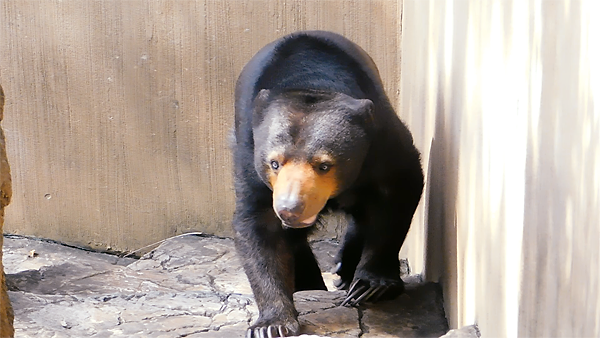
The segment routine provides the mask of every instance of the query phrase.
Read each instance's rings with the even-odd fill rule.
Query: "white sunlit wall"
[[[600,102],[600,89],[599,48],[593,32],[600,32],[598,21],[600,7],[593,1],[413,1],[404,1],[402,59],[401,114],[413,131],[418,148],[422,150],[427,182],[423,203],[426,245],[424,264],[413,269],[424,272],[426,279],[442,282],[447,314],[451,327],[478,324],[483,336],[596,336],[600,334],[599,251],[600,225]]]

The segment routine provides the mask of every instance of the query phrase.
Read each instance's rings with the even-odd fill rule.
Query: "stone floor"
[[[243,337],[248,324],[256,319],[258,314],[249,285],[234,251],[232,239],[198,236],[185,236],[168,240],[138,260],[82,250],[46,241],[10,236],[6,236],[4,244],[4,263],[15,315],[16,337]],[[294,295],[304,335],[332,337],[440,337],[448,331],[439,287],[432,283],[421,283],[418,276],[406,276],[407,292],[395,300],[355,308],[339,306],[345,294],[332,287],[334,274],[323,272],[330,291],[302,291]],[[332,258],[336,250],[336,242],[320,241],[312,244],[323,271],[330,271]]]

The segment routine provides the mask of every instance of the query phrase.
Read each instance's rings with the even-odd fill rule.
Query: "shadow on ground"
[[[16,337],[242,337],[248,325],[256,319],[258,314],[249,285],[235,254],[232,240],[212,237],[190,236],[171,239],[138,260],[82,250],[44,241],[11,236],[4,241],[4,262],[15,314]],[[448,329],[443,310],[441,292],[437,284],[420,282],[418,276],[407,276],[407,292],[394,300],[355,308],[339,306],[345,293],[332,287],[333,275],[324,271],[324,277],[331,291],[305,291],[296,293],[295,298],[304,334],[332,337],[438,337],[444,335]],[[333,242],[322,241],[313,243],[313,247],[323,269],[328,272],[337,244]]]

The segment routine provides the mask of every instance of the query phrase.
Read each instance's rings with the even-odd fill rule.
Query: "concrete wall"
[[[413,128],[427,168],[426,220],[427,254],[424,270],[426,278],[443,282],[445,304],[451,327],[478,324],[483,337],[551,337],[600,337],[600,97],[600,52],[598,40],[600,10],[598,1],[478,1],[435,1],[407,0],[404,4],[403,22],[401,115],[406,116]]]
[[[230,222],[234,205],[228,137],[233,118],[233,91],[236,78],[245,63],[263,45],[289,32],[304,29],[325,29],[344,34],[369,52],[378,65],[392,102],[397,105],[399,98],[401,23],[402,2],[385,0],[368,1],[356,0],[306,1],[239,0],[156,1],[152,0],[93,1],[13,0],[0,3],[0,79],[7,96],[4,125],[13,172],[14,199],[6,215],[6,232],[53,239],[72,244],[102,249],[131,250],[180,233],[198,231],[231,236]],[[403,253],[422,261],[422,239]],[[422,237],[422,225],[414,233]],[[420,215],[414,223],[423,224]]]

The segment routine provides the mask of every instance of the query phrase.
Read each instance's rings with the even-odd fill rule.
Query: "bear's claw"
[[[369,282],[360,279],[356,279],[350,286],[346,298],[341,304],[342,307],[347,305],[354,306],[358,306],[363,301],[370,301],[375,302],[387,291],[389,287],[385,285],[377,285],[371,286]]]
[[[249,328],[247,331],[246,338],[268,338],[281,337],[285,337],[289,331],[285,326],[279,325],[268,325],[268,326]],[[272,332],[274,332],[274,336]]]

